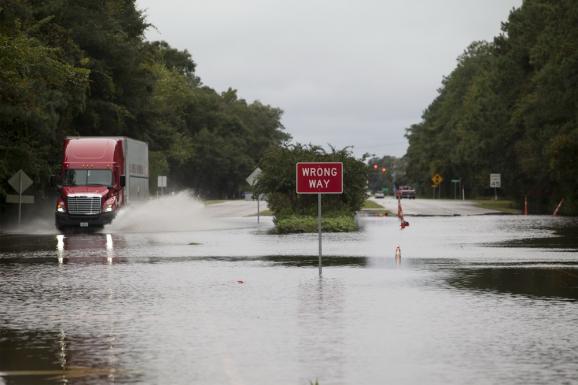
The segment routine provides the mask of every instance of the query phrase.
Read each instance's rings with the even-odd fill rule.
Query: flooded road
[[[325,266],[322,279],[317,276],[317,235],[270,235],[271,219],[266,217],[258,226],[254,217],[228,218],[227,225],[177,231],[151,232],[111,228],[95,234],[0,234],[0,384],[308,384],[317,380],[322,384],[518,384],[577,383],[578,359],[578,221],[564,218],[511,216],[411,217],[411,226],[401,232],[396,218],[359,218],[363,230],[355,234],[324,234]],[[402,264],[396,264],[393,252],[398,244],[402,252]]]

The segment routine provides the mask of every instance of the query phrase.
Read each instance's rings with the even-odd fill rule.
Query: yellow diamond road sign
[[[432,181],[434,185],[438,185],[442,183],[443,179],[443,177],[442,176],[438,174],[434,174],[432,178]]]

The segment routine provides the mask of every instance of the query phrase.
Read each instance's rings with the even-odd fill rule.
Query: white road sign
[[[14,189],[18,194],[20,194],[30,187],[33,183],[29,176],[21,169],[12,176],[8,181],[8,182]]]
[[[21,195],[7,194],[6,197],[6,203],[10,203],[17,204],[21,203],[26,204],[34,204],[34,196],[30,195]]]
[[[167,186],[167,176],[158,176],[157,183],[157,187],[160,188],[166,188]]]
[[[257,167],[246,179],[246,180],[249,185],[254,186],[257,182],[259,178],[262,173],[262,171],[261,169]]]
[[[493,188],[501,188],[501,174],[497,173],[493,173],[491,174],[490,175],[490,187]]]

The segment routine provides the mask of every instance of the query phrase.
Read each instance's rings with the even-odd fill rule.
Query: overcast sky
[[[257,100],[284,110],[283,123],[296,142],[342,147],[352,145],[357,156],[367,152],[379,155],[403,155],[407,147],[405,129],[420,120],[423,111],[435,97],[443,77],[455,68],[457,58],[473,40],[490,40],[500,32],[500,23],[506,20],[512,8],[521,6],[522,0],[207,0],[137,0],[137,6],[145,11],[148,22],[154,25],[147,33],[148,40],[165,40],[177,49],[188,49],[197,65],[197,74],[205,84],[221,92],[230,87],[238,90],[238,95],[249,101]]]

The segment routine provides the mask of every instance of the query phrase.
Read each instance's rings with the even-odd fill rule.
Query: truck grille
[[[68,210],[69,214],[76,215],[95,215],[100,214],[101,210],[101,197],[79,196],[70,196],[67,198]]]

